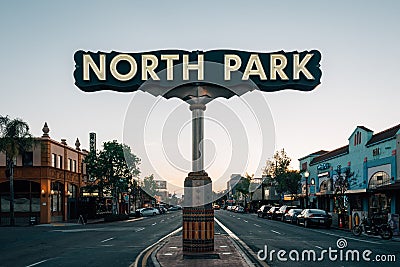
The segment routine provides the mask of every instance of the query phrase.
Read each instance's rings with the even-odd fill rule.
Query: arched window
[[[386,172],[382,171],[379,171],[375,173],[370,179],[368,187],[370,189],[375,189],[380,186],[390,184],[390,177]]]
[[[320,185],[320,192],[324,192],[328,191],[328,181],[327,180],[323,181]]]

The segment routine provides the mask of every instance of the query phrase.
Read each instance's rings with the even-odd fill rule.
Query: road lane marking
[[[325,232],[312,229],[308,229],[308,230],[324,234],[337,237],[341,238],[345,237],[344,238],[357,241],[362,242],[374,244],[383,244],[379,242],[377,242],[366,240],[359,239],[350,237],[346,237],[342,235],[332,234],[334,233],[329,233]]]
[[[135,232],[137,232],[141,231],[145,229],[146,228],[142,227],[135,230]]]
[[[157,224],[157,223],[156,222],[151,225],[153,226]]]
[[[271,232],[281,235],[281,233],[273,230],[271,230]]]
[[[114,239],[114,237],[112,237],[101,241],[101,243],[107,242]]]
[[[48,261],[52,259],[52,258],[44,260],[31,264],[32,265],[28,265],[25,267],[32,267],[40,264]]]
[[[256,224],[254,224],[254,226],[258,227],[262,227],[260,225]]]
[[[153,244],[149,246],[145,249],[136,257],[135,262],[134,262],[128,267],[138,267],[139,261],[143,254],[149,251],[149,250],[152,251],[151,249],[160,243],[167,238],[181,231],[182,231],[183,227],[182,226],[177,229],[163,237]],[[148,257],[146,257],[146,262],[149,255],[144,255]],[[144,258],[142,261],[142,265],[143,263]]]
[[[247,219],[246,221],[245,219],[244,222],[248,223]]]
[[[319,246],[314,246],[317,248],[322,250],[323,248]]]
[[[258,261],[258,263],[262,266],[269,266],[264,262],[259,260],[256,254],[249,248],[247,244],[243,241],[228,228],[224,225],[217,219],[214,216],[214,221],[227,233],[234,242],[231,243],[236,247],[236,249],[240,252],[241,252],[243,258],[249,266],[254,266],[254,264],[239,246],[238,244],[240,244],[254,259]]]
[[[159,222],[161,223],[165,221],[165,220],[164,219]]]
[[[240,217],[236,218],[240,220],[241,218]]]

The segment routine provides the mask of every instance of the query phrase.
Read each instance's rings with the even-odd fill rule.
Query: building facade
[[[80,144],[79,139],[76,140],[75,147],[68,146],[65,138],[59,142],[51,139],[49,135],[49,129],[45,123],[42,137],[35,138],[35,144],[32,149],[23,155],[19,155],[14,161],[14,205],[16,224],[39,223],[47,223],[63,221],[78,218],[78,204],[81,188],[85,183],[86,176],[85,165],[83,161],[88,152],[80,149]],[[6,166],[6,155],[0,152],[0,224],[9,224],[10,198],[10,183],[5,174]]]
[[[303,173],[302,186],[302,192],[303,200],[308,202],[308,206],[319,208],[333,212],[338,205],[338,199],[335,190],[339,176],[345,177],[347,172],[348,185],[345,194],[345,204],[347,215],[351,215],[354,211],[363,211],[365,214],[379,212],[383,212],[389,214],[400,214],[400,165],[398,152],[400,151],[400,125],[398,125],[375,134],[372,130],[362,126],[358,126],[348,138],[348,143],[344,146],[331,151],[319,151],[311,154],[299,159],[300,165],[300,169]],[[307,170],[309,174],[307,182],[304,175]]]

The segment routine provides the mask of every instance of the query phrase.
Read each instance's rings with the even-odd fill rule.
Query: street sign
[[[105,52],[86,52],[81,50],[74,53],[75,67],[74,73],[75,85],[82,90],[88,92],[107,90],[123,92],[133,92],[137,90],[148,80],[153,80],[152,86],[173,87],[194,82],[198,85],[210,85],[213,80],[212,85],[219,84],[224,84],[228,87],[232,87],[246,81],[251,81],[259,90],[269,92],[290,89],[304,91],[313,90],[320,82],[322,73],[320,67],[321,53],[316,50],[297,52],[286,52],[282,51],[270,53],[233,50],[190,51],[178,50],[163,50],[133,53]],[[210,68],[210,62],[215,63]]]

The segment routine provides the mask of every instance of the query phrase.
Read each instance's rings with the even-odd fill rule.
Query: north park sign
[[[271,53],[262,53],[233,50],[190,51],[178,50],[162,50],[147,52],[131,53],[109,52],[87,52],[80,50],[74,54],[75,66],[74,76],[76,86],[82,90],[88,92],[107,90],[122,92],[133,92],[139,89],[141,85],[147,81],[151,80],[153,85],[168,86],[172,84],[182,84],[211,85],[210,81],[217,80],[219,84],[233,85],[231,83],[252,82],[259,90],[269,92],[290,89],[304,91],[310,91],[320,84],[321,75],[320,64],[321,56],[320,52],[316,50],[297,52],[286,52],[282,51]],[[213,67],[208,67],[211,62]]]

